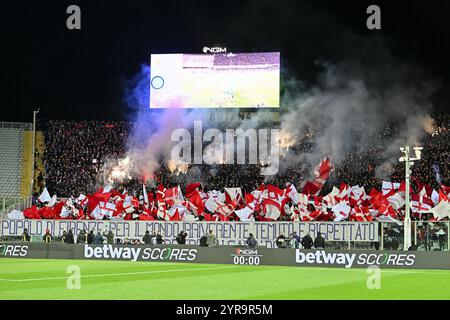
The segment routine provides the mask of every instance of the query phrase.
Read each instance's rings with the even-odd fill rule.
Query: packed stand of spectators
[[[60,121],[50,120],[39,122],[38,130],[43,130],[45,139],[45,153],[44,157],[45,175],[45,179],[47,188],[60,196],[70,196],[82,192],[86,193],[95,189],[97,183],[98,173],[104,161],[109,158],[118,158],[123,156],[124,152],[124,144],[130,128],[130,124],[126,122],[94,121]]]

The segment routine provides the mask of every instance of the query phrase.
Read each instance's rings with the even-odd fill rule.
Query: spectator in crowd
[[[45,135],[44,176],[46,186],[51,194],[56,194],[61,197],[77,196],[81,193],[88,194],[98,189],[109,175],[106,163],[115,163],[126,154],[126,142],[134,122],[88,121],[71,121],[39,120],[38,127]],[[363,186],[367,192],[373,187],[379,188],[382,178],[396,182],[404,181],[404,164],[398,162],[392,167],[385,167],[384,151],[386,138],[396,137],[400,127],[394,120],[378,132],[371,133],[370,139],[375,143],[367,148],[362,148],[357,145],[350,145],[342,154],[341,161],[335,163],[333,171],[320,193],[325,194],[331,191],[333,187],[344,183]],[[194,179],[201,178],[204,189],[217,190],[237,186],[241,187],[243,193],[252,191],[265,181],[260,174],[261,167],[267,165],[259,163],[232,166],[224,164],[210,165],[188,165],[187,172],[172,171],[164,163],[154,174],[154,181],[165,186],[178,185],[183,189]],[[412,167],[412,177],[438,190],[440,183],[450,185],[450,177],[448,152],[449,148],[449,113],[432,115],[434,121],[432,132],[428,133],[423,140],[422,159]],[[314,168],[308,163],[300,162],[282,170],[271,180],[272,184],[284,189],[287,181],[293,181],[298,191]],[[309,154],[315,151],[317,138],[321,138],[322,126],[312,124],[297,136],[295,144],[290,147],[291,151],[304,154]],[[133,176],[120,181],[113,181],[117,186],[131,190],[142,189],[141,177]],[[363,127],[359,128],[348,127],[349,131],[356,141],[365,134]],[[416,193],[420,192],[416,183],[412,183],[412,191]],[[440,178],[438,179],[433,167],[440,168]],[[308,211],[314,210],[314,206],[310,205]]]
[[[156,235],[156,244],[161,244],[165,243],[165,241],[159,231]]]
[[[65,243],[70,244],[74,244],[74,235],[72,229],[69,229],[65,238]]]
[[[318,232],[316,237],[314,241],[314,248],[317,249],[325,249],[325,240],[321,234],[322,233]]]
[[[180,244],[186,244],[186,241],[187,233],[183,231],[181,231],[178,235],[176,239],[177,243]]]
[[[252,233],[250,233],[249,237],[246,241],[247,246],[250,248],[256,248],[257,246],[257,242]]]
[[[49,229],[46,229],[46,232],[43,238],[43,242],[46,243],[51,243],[52,239],[51,233],[50,233]]]
[[[62,236],[61,237],[61,241],[62,243],[66,243],[67,232],[64,230]]]
[[[93,230],[91,230],[87,236],[87,243],[89,244],[93,244],[95,239],[95,236]]]
[[[101,233],[99,232],[101,231],[98,231],[94,239],[93,245],[94,244],[103,244],[104,240],[104,239]]]
[[[301,243],[304,249],[311,249],[313,245],[313,241],[312,237],[311,237],[309,232],[302,238]]]
[[[82,244],[86,243],[86,237],[87,237],[85,232],[86,232],[83,228],[79,233],[77,237],[77,242],[78,244]]]
[[[276,246],[279,248],[286,248],[285,238],[284,234],[281,234],[277,237],[276,242]]]
[[[22,241],[25,242],[30,242],[30,236],[28,232],[27,228],[25,228],[21,236]]]
[[[143,238],[142,237],[142,241],[143,241],[145,245],[152,245],[152,238],[156,237],[155,236],[153,233],[152,236],[148,230],[147,230]]]
[[[207,247],[208,246],[207,242],[208,240],[208,236],[209,235],[205,234],[200,238],[199,242],[201,243],[199,245],[203,247]]]
[[[107,242],[109,244],[114,244],[114,232],[113,234],[112,230],[109,230],[106,236]]]
[[[219,243],[216,237],[213,232],[213,230],[209,230],[209,232],[207,238],[207,245],[210,247],[218,245]]]
[[[301,238],[299,237],[295,231],[292,234],[292,238],[294,241],[295,245],[295,249],[298,249],[299,247],[300,241],[301,243]]]

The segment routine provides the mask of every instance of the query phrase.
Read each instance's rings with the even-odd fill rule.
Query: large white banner
[[[309,232],[313,239],[319,231],[327,241],[379,241],[378,222],[209,222],[185,221],[175,222],[153,221],[117,221],[95,220],[90,221],[82,220],[0,220],[0,235],[11,236],[20,236],[26,227],[31,236],[43,236],[48,228],[53,236],[60,236],[65,231],[72,229],[76,237],[80,230],[94,231],[94,233],[112,230],[116,238],[142,239],[146,231],[161,233],[167,242],[175,243],[175,239],[181,230],[188,233],[187,244],[199,244],[199,239],[212,230],[221,245],[243,245],[251,232],[262,246],[273,247],[276,239],[280,234],[287,236],[295,231],[301,238]]]

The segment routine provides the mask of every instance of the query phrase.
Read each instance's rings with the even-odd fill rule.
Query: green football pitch
[[[366,269],[352,269],[264,266],[246,266],[174,263],[106,261],[13,259],[4,258],[0,260],[0,299],[175,299],[182,300],[211,299],[216,300],[241,299],[450,299],[450,271],[432,270],[401,270],[385,269],[381,270],[381,288],[368,290],[367,285],[368,274]],[[79,270],[79,289],[68,289],[67,284],[76,284],[78,279],[69,279],[71,267]]]

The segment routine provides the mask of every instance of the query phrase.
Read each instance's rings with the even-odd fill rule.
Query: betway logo
[[[2,244],[4,245],[0,245],[0,256],[17,257],[23,257],[27,255],[28,251],[28,246],[26,245],[10,245]]]
[[[114,247],[111,245],[103,245],[103,247],[91,247],[85,244],[84,257],[86,258],[90,258],[94,257],[99,259],[104,258],[109,259],[107,258],[116,259],[128,259],[132,261],[137,261],[141,250],[141,248],[135,247],[136,248],[130,247]]]
[[[197,256],[197,249],[193,249],[183,248],[184,249],[167,247],[163,248],[155,248],[125,247],[121,247],[109,245],[105,245],[96,247],[91,247],[85,244],[84,251],[84,258],[111,259],[125,259],[133,261],[142,260],[158,260],[181,261],[194,261]]]
[[[343,253],[327,253],[324,251],[319,250],[314,253],[312,252],[305,253],[297,249],[296,252],[296,262],[300,264],[304,263],[311,264],[336,264],[345,266],[345,268],[351,268],[355,259],[356,254]]]

